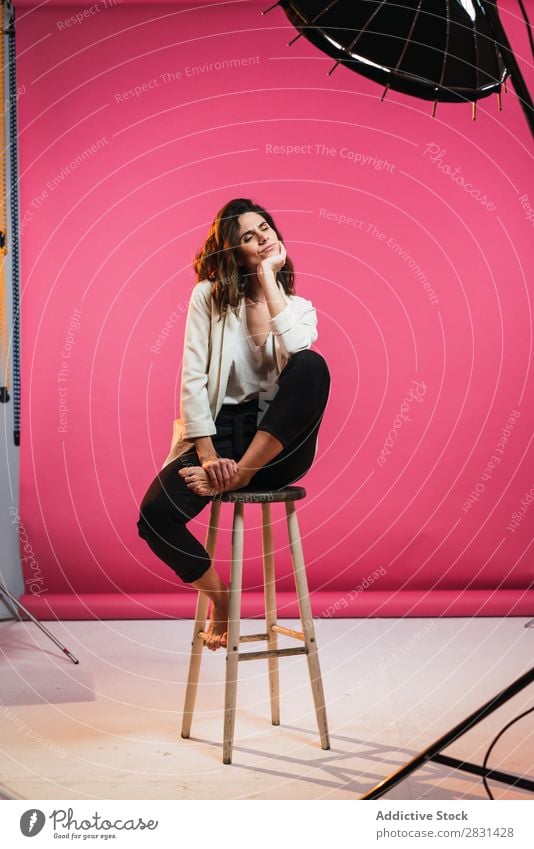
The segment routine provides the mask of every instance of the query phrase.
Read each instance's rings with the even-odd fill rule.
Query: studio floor
[[[0,645],[2,652],[2,689],[0,699],[1,798],[31,799],[356,799],[529,669],[534,655],[534,627],[526,627],[527,618],[315,620],[330,725],[331,751],[322,751],[318,738],[304,656],[281,658],[281,726],[271,726],[265,660],[240,664],[233,765],[222,764],[224,652],[204,653],[191,740],[181,740],[180,726],[192,626],[192,621],[72,621],[44,623],[81,662],[75,666],[34,624],[12,621],[0,621]],[[427,764],[383,797],[389,799],[487,799],[480,778],[436,764]],[[501,727],[534,703],[533,686],[528,687],[450,746],[445,754],[482,764],[488,745]],[[511,727],[497,743],[488,765],[519,775],[532,775],[534,760],[534,712]],[[492,781],[494,798],[532,799],[532,794]],[[247,620],[242,632],[258,631],[258,621]],[[283,620],[288,627],[297,627],[295,620]]]

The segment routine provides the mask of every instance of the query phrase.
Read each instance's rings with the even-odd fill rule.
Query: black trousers
[[[253,475],[246,489],[280,489],[299,480],[311,467],[316,451],[318,432],[329,395],[330,375],[325,359],[315,351],[308,349],[292,354],[279,376],[277,393],[257,425],[259,399],[237,404],[222,405],[215,421],[217,432],[211,437],[218,455],[239,461],[249,445],[258,429],[269,432],[283,444],[283,450]],[[147,490],[140,507],[140,517],[137,524],[139,534],[147,543],[153,552],[162,560],[187,584],[198,580],[211,565],[207,551],[186,526],[214,497],[196,495],[177,472],[185,465],[201,465],[197,453],[193,450],[172,461],[160,471]]]

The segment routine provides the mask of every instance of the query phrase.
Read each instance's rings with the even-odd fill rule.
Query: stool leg
[[[230,584],[229,613],[226,660],[225,697],[225,705],[223,743],[223,763],[231,765],[234,733],[238,670],[238,662],[240,631],[241,601],[244,536],[244,502],[235,502],[232,535],[232,558]]]
[[[307,658],[312,692],[322,749],[330,749],[324,693],[320,669],[318,651],[313,622],[304,557],[302,547],[296,511],[294,502],[286,502],[286,512],[288,529],[299,608],[305,645],[307,649]]]
[[[198,592],[195,621],[191,645],[191,649],[182,723],[181,737],[185,739],[190,737],[191,726],[196,698],[200,669],[202,650],[204,646],[203,639],[198,637],[198,633],[205,630],[209,600],[204,593]],[[213,499],[210,515],[209,525],[206,537],[205,547],[213,565],[215,556],[221,506],[221,502]]]
[[[264,502],[262,506],[262,527],[263,561],[266,631],[269,636],[268,643],[268,650],[276,650],[278,646],[277,634],[270,629],[277,623],[276,591],[274,561],[271,513],[271,504]],[[280,725],[279,684],[279,660],[277,656],[269,656],[268,661],[269,686],[272,724],[276,726]]]

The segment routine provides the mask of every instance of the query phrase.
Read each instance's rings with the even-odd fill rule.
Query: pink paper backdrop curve
[[[319,317],[318,349],[328,360],[333,380],[315,465],[302,482],[309,494],[298,513],[316,613],[325,616],[396,615],[524,615],[532,612],[532,290],[534,199],[531,138],[513,90],[504,95],[501,113],[494,99],[480,101],[476,123],[468,106],[440,105],[433,120],[429,104],[390,92],[382,104],[380,87],[342,67],[327,78],[332,61],[302,39],[288,49],[294,31],[279,8],[261,17],[265,4],[103,4],[86,16],[81,5],[25,3],[17,3],[22,265],[22,413],[20,515],[29,542],[21,546],[27,603],[39,616],[135,618],[193,614],[194,596],[137,536],[138,503],[168,453],[173,419],[179,415],[179,386],[185,311],[195,278],[190,264],[217,209],[232,196],[251,196],[274,213],[297,271],[297,291],[314,301]],[[259,613],[261,577],[259,507],[247,508],[246,612]],[[275,512],[282,615],[294,615],[283,507]],[[498,4],[527,79],[532,83],[526,34],[508,2]],[[225,507],[219,545],[221,570],[228,568],[232,508]],[[190,527],[204,539],[208,509]]]

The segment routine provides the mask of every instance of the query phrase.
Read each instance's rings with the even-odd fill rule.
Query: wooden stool
[[[306,654],[322,750],[330,748],[325,702],[303,553],[294,501],[306,497],[306,489],[296,486],[289,486],[279,490],[257,491],[243,489],[221,493],[213,497],[205,548],[214,564],[221,505],[222,501],[234,503],[231,570],[229,594],[229,615],[226,656],[225,704],[223,744],[223,763],[230,764],[232,759],[238,672],[238,663],[245,660],[268,659],[268,669],[272,725],[280,725],[278,657]],[[262,536],[266,633],[240,636],[241,599],[244,537],[244,507],[245,503],[262,503]],[[277,625],[277,617],[273,541],[270,504],[274,502],[285,502],[292,563],[302,629],[302,633]],[[208,609],[208,597],[199,592],[197,602],[181,733],[182,738],[189,738],[196,696]],[[276,646],[278,633],[303,641],[303,646],[281,649]],[[239,643],[267,641],[267,651],[239,652]]]

